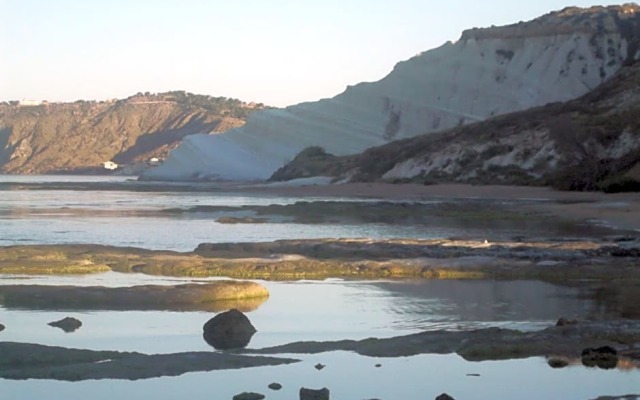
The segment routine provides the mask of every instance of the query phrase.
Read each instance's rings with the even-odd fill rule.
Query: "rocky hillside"
[[[322,148],[309,148],[302,152],[290,163],[276,172],[271,180],[284,180],[314,176],[334,176],[337,180],[356,181],[413,181],[429,183],[453,182],[487,184],[552,185],[560,189],[579,190],[603,190],[607,191],[640,190],[640,61],[630,66],[623,67],[612,79],[578,99],[563,103],[555,103],[521,112],[514,113],[442,132],[393,142],[383,146],[369,149],[359,155],[339,157],[326,153]]]
[[[162,159],[187,135],[198,133],[217,133],[243,125],[248,115],[255,110],[265,108],[260,104],[246,104],[234,99],[196,95],[183,92],[170,92],[158,94],[138,94],[123,100],[98,102],[92,101],[78,101],[74,103],[45,103],[38,105],[21,105],[17,102],[0,104],[0,172],[12,174],[34,174],[59,172],[90,172],[103,171],[101,163],[111,160],[119,164],[143,163],[154,157]]]
[[[534,20],[507,26],[466,30],[457,42],[446,44],[398,64],[390,74],[378,82],[357,84],[334,98],[253,114],[244,127],[216,136],[189,136],[170,156],[164,166],[149,171],[144,178],[160,180],[222,179],[250,180],[265,179],[306,147],[319,146],[336,155],[354,154],[391,141],[466,125],[493,117],[550,103],[574,99],[592,90],[610,78],[624,65],[628,65],[640,57],[640,7],[633,3],[622,6],[596,7],[587,9],[569,8],[548,14]]]

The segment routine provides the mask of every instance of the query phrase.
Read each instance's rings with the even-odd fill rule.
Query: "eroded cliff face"
[[[164,165],[145,174],[142,178],[164,180],[231,179],[245,180],[265,179],[307,146],[322,146],[327,152],[337,155],[353,154],[395,140],[448,129],[484,120],[488,118],[554,102],[569,100],[585,94],[610,78],[623,66],[640,57],[638,42],[640,35],[640,8],[634,5],[583,9],[569,8],[543,16],[533,21],[503,27],[466,30],[460,40],[426,52],[398,64],[388,76],[378,82],[357,84],[334,98],[253,114],[244,127],[216,136],[189,136],[170,156]]]
[[[124,100],[103,102],[47,103],[35,106],[0,104],[0,173],[30,174],[60,172],[93,172],[102,170],[102,162],[112,160],[119,164],[143,163],[153,157],[164,158],[171,149],[175,148],[186,135],[197,133],[216,133],[244,125],[244,111],[237,115],[230,111],[228,102],[232,101],[236,111],[247,105],[237,101],[193,95],[182,92],[175,92],[180,98],[169,94],[133,96]],[[201,104],[193,104],[192,99],[205,99]],[[214,106],[206,103],[207,98],[217,102]]]
[[[613,78],[585,95],[565,103],[556,103],[489,119],[478,123],[428,135],[423,135],[368,149],[356,156],[334,157],[317,150],[304,152],[274,174],[272,180],[284,180],[321,175],[344,181],[409,181],[427,184],[449,182],[485,184],[551,185],[561,189],[619,191],[640,189],[640,61],[632,65],[623,67]]]

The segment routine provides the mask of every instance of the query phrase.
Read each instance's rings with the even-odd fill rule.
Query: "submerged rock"
[[[305,388],[304,387],[300,389],[299,395],[300,400],[330,400],[330,393],[329,389],[325,388],[319,389],[318,390]]]
[[[0,325],[0,332],[4,330],[5,328],[5,326],[1,324]]]
[[[324,369],[326,366],[326,365],[319,363],[314,366],[315,369],[320,370]]]
[[[441,394],[442,395],[437,396],[435,400],[455,400],[454,398],[449,395],[445,393]]]
[[[276,391],[281,390],[283,386],[280,384],[276,382],[274,382],[268,385],[269,390],[270,389]]]
[[[262,394],[253,392],[243,392],[243,393],[236,395],[231,399],[236,400],[262,400],[266,398],[266,396]]]
[[[66,317],[61,320],[48,323],[48,325],[62,329],[64,332],[69,333],[74,332],[82,326],[82,322],[76,318],[70,317]]]
[[[207,321],[203,327],[203,336],[205,341],[210,345],[216,349],[222,350],[243,348],[248,345],[252,337],[257,331],[246,315],[236,309],[233,309],[219,314]]]

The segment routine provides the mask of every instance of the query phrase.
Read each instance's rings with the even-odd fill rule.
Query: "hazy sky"
[[[479,1],[475,0],[436,1],[418,0],[65,0],[0,0],[0,100],[43,99],[51,101],[120,98],[142,91],[184,90],[196,93],[230,97],[280,106],[337,95],[349,84],[378,80],[390,72],[394,64],[450,40],[457,41],[463,29],[512,23],[533,18],[569,5],[590,6],[594,0]],[[605,1],[596,4],[608,5],[617,3]]]

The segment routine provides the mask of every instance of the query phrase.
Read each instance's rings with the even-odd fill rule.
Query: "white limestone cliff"
[[[464,32],[460,40],[423,53],[398,64],[390,74],[378,82],[357,84],[333,98],[255,113],[251,115],[245,126],[217,135],[194,135],[186,137],[181,145],[173,151],[163,165],[148,171],[140,178],[150,180],[263,180],[289,161],[300,151],[308,146],[317,145],[336,155],[354,154],[389,141],[441,130],[548,103],[573,99],[591,90],[615,74],[626,61],[640,58],[639,36],[640,6],[629,4],[624,6],[598,7],[587,9],[569,8],[549,14],[532,21],[498,28],[474,29]]]

